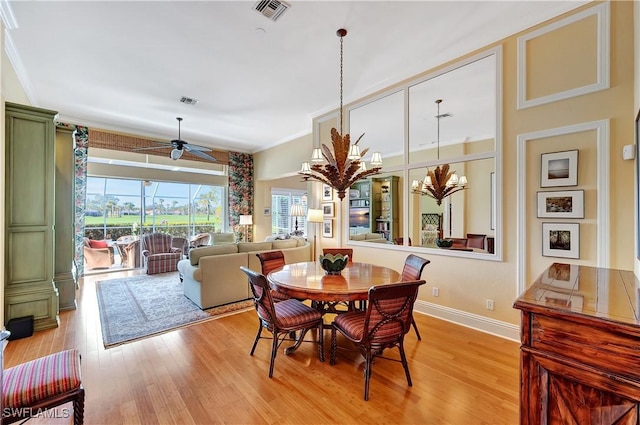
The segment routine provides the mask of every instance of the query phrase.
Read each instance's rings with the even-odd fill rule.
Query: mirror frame
[[[344,241],[340,240],[345,244],[373,248],[381,248],[415,252],[421,252],[438,255],[497,261],[502,261],[503,256],[502,215],[502,183],[503,179],[502,166],[502,49],[500,45],[452,63],[446,66],[417,78],[412,79],[404,83],[392,86],[370,97],[364,98],[349,104],[345,108],[345,129],[349,132],[350,111],[400,91],[404,91],[404,131],[403,164],[387,167],[383,165],[382,174],[402,172],[402,178],[403,184],[401,189],[403,206],[403,237],[406,242],[409,237],[409,198],[411,194],[409,184],[409,171],[413,169],[436,165],[442,163],[454,163],[493,158],[495,162],[495,198],[492,202],[495,206],[494,254],[484,253],[446,250],[417,246],[383,244],[374,244],[358,241],[353,241],[348,238],[349,230],[348,208],[341,216],[341,222],[342,234],[347,235]],[[438,161],[431,161],[416,163],[409,163],[409,121],[408,117],[409,103],[409,87],[434,78],[476,61],[491,56],[495,56],[495,76],[496,82],[495,103],[496,107],[495,116],[495,138],[494,151],[490,151],[449,158]]]

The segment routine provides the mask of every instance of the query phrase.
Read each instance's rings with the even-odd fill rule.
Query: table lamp
[[[247,242],[248,238],[248,231],[247,226],[252,225],[252,215],[240,215],[239,218],[239,224],[244,227],[245,231],[244,232],[244,241]]]
[[[307,223],[314,223],[315,225],[314,237],[313,250],[313,260],[316,261],[316,238],[318,231],[318,224],[323,222],[324,217],[323,216],[323,210],[319,209],[314,209],[308,208]]]
[[[305,215],[304,210],[301,204],[293,204],[291,207],[290,211],[290,215],[291,217],[295,217],[295,230],[290,234],[297,236],[302,236],[304,232],[299,230],[298,229],[298,217],[304,217]]]

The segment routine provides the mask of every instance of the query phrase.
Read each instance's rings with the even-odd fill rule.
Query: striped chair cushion
[[[181,260],[182,254],[180,253],[166,253],[162,254],[155,254],[148,257],[147,262],[147,273],[152,274],[163,273],[177,270],[177,263]]]
[[[27,407],[41,401],[79,388],[81,384],[80,355],[77,349],[71,349],[30,361],[5,370],[2,385],[3,406],[14,408]]]
[[[282,328],[296,327],[304,325],[306,323],[311,323],[322,318],[322,316],[320,312],[294,299],[290,299],[273,304],[275,309],[278,320]]]
[[[334,320],[335,324],[341,328],[349,337],[355,340],[361,340],[363,336],[364,323],[366,315],[366,311],[354,311],[336,315]]]
[[[273,290],[271,290],[271,295],[274,302],[278,302],[290,299],[291,298],[287,295],[277,291]]]

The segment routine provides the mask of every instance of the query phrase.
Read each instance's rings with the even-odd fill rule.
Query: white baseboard
[[[520,327],[510,323],[499,321],[482,316],[458,310],[419,300],[416,300],[413,311],[424,314],[483,332],[517,342],[520,342]]]

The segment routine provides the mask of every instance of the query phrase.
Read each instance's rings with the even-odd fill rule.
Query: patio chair
[[[172,247],[172,236],[167,234],[157,233],[143,235],[141,240],[142,248],[142,255],[144,259],[144,264],[147,274],[152,274],[163,273],[173,271],[177,271],[177,264],[182,258],[182,249]]]
[[[252,357],[259,339],[265,338],[261,336],[263,328],[272,333],[272,345],[269,372],[269,378],[273,376],[274,365],[278,349],[283,341],[293,341],[286,336],[297,331],[301,331],[296,342],[295,348],[302,342],[308,330],[316,328],[318,349],[318,356],[320,361],[324,362],[323,339],[323,320],[320,312],[295,299],[290,299],[275,303],[271,295],[271,288],[265,276],[241,265],[240,269],[248,276],[259,321],[259,328],[250,352]]]
[[[403,268],[401,280],[404,281],[413,281],[420,280],[422,272],[425,266],[430,263],[430,260],[411,254],[406,258],[405,263]],[[421,336],[419,332],[413,316],[411,318],[411,323],[417,336],[418,340],[421,340]]]
[[[188,241],[186,238],[178,237],[173,237],[172,242],[172,246],[175,248],[180,248],[184,257],[188,257],[189,245]]]
[[[201,233],[192,237],[189,242],[189,249],[195,248],[203,246],[207,246],[209,244],[211,236],[209,233]]]
[[[90,269],[103,268],[110,268],[114,263],[114,251],[113,246],[109,246],[106,240],[92,240],[85,237],[83,250],[84,254],[84,260],[86,267]]]
[[[400,361],[403,365],[408,385],[412,387],[412,383],[404,349],[404,337],[411,326],[412,312],[419,286],[425,283],[423,280],[375,286],[369,289],[367,311],[353,311],[337,315],[332,324],[331,339],[330,364],[336,364],[337,343],[337,332],[343,334],[345,338],[353,343],[365,358],[364,374],[365,378],[364,399],[369,400],[369,386],[373,361],[375,357],[393,360],[382,356],[384,350],[390,348],[397,347],[400,355]]]

